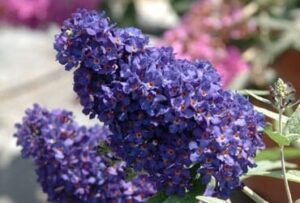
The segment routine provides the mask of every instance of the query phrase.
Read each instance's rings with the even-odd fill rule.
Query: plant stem
[[[249,197],[255,201],[257,203],[267,203],[269,202],[265,200],[253,191],[253,190],[246,186],[243,187],[243,192]]]
[[[282,170],[282,174],[284,181],[285,189],[287,194],[288,200],[289,203],[293,203],[293,202],[289,186],[286,174],[286,170],[284,154],[284,146],[281,146],[280,150],[281,160]],[[279,122],[278,126],[280,134],[282,135],[283,131],[282,126],[282,115],[284,111],[280,109],[279,112]]]

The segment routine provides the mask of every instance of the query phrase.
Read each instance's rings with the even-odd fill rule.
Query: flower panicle
[[[40,183],[50,202],[101,202],[108,203],[113,201],[124,202],[145,202],[148,197],[154,194],[155,190],[154,186],[148,176],[144,175],[138,176],[131,181],[126,180],[125,168],[126,166],[124,162],[113,162],[111,154],[101,154],[97,151],[99,144],[109,142],[108,137],[110,132],[106,127],[102,127],[97,125],[92,127],[79,126],[75,121],[71,112],[63,110],[56,110],[50,111],[35,104],[32,108],[27,110],[22,122],[16,125],[17,131],[15,135],[17,142],[22,148],[22,153],[23,157],[32,159],[35,165],[39,183]]]
[[[248,100],[241,95],[223,89],[219,75],[211,64],[205,60],[199,60],[193,61],[176,59],[172,48],[168,47],[157,48],[150,45],[147,37],[143,35],[141,31],[135,28],[120,28],[113,26],[103,14],[98,14],[94,11],[80,10],[71,18],[66,20],[61,33],[57,35],[55,45],[57,52],[58,61],[68,69],[75,68],[74,77],[74,90],[80,98],[80,102],[83,107],[83,112],[92,118],[96,117],[106,125],[108,125],[111,132],[110,139],[112,150],[130,166],[136,171],[146,171],[159,190],[165,189],[166,193],[184,195],[185,191],[191,188],[192,178],[188,168],[193,164],[199,163],[198,173],[202,175],[204,184],[208,183],[213,176],[216,180],[216,185],[211,195],[226,199],[234,189],[241,187],[240,176],[247,172],[248,168],[255,166],[254,158],[257,151],[263,148],[262,135],[262,128],[264,124],[264,118],[260,113],[256,112]],[[67,36],[66,30],[71,31]]]

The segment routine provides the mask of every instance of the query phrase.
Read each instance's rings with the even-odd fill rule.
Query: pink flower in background
[[[177,54],[177,58],[186,59],[207,59],[213,63],[222,77],[223,85],[228,86],[234,79],[238,75],[242,72],[248,70],[248,65],[242,57],[238,48],[233,46],[229,46],[230,40],[235,40],[244,38],[255,30],[255,25],[251,22],[246,21],[244,18],[241,5],[239,4],[237,0],[222,1],[206,0],[199,0],[192,5],[192,9],[183,17],[181,23],[176,27],[165,32],[162,41],[160,41],[160,45],[171,45]]]
[[[81,8],[91,9],[98,10],[101,2],[101,0],[49,0],[47,0],[52,2],[49,6],[49,12],[53,12],[48,14],[48,16],[47,20],[53,22],[55,22],[59,24],[62,24],[63,20],[70,17],[70,14],[74,12],[76,9]]]
[[[43,27],[52,22],[60,24],[73,12],[78,8],[97,9],[99,5],[101,0],[0,0],[0,15],[3,21],[19,25],[23,24],[32,27]]]
[[[47,9],[49,6],[49,1],[47,0],[6,0],[7,4],[6,5],[10,15],[14,15],[15,18],[24,20],[35,19],[40,21],[41,20],[45,19],[47,15]]]
[[[235,47],[231,46],[231,47],[226,48],[226,54],[222,61],[217,65],[219,65],[218,70],[222,76],[222,80],[224,85],[228,85],[237,75],[242,73],[248,69],[250,67],[249,66],[246,61],[242,58],[239,50]]]

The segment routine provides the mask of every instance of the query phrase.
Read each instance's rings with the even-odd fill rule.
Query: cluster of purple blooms
[[[48,198],[49,202],[57,202],[61,203],[74,202],[86,202],[91,203],[95,202],[112,203],[132,203],[145,202],[146,198],[154,194],[155,190],[147,175],[141,175],[137,176],[131,181],[126,180],[125,163],[121,161],[116,161],[111,153],[104,154],[98,151],[100,145],[109,142],[109,130],[105,127],[96,126],[88,128],[83,126],[79,126],[74,120],[72,113],[64,110],[57,110],[49,111],[35,104],[32,109],[28,109],[22,123],[16,125],[17,131],[15,135],[18,139],[17,143],[22,146],[22,156],[33,160],[36,166],[36,172],[38,176],[38,181],[42,186],[44,192],[48,194]]]
[[[158,48],[150,46],[148,38],[135,28],[117,28],[103,13],[99,15],[96,11],[78,10],[71,18],[66,20],[62,26],[61,33],[57,35],[54,46],[57,52],[57,59],[68,70],[74,68],[74,90],[78,95],[83,108],[83,112],[92,118],[96,117],[110,128],[112,133],[110,138],[112,150],[131,167],[138,171],[146,171],[155,183],[158,190],[165,190],[168,195],[174,193],[182,195],[191,188],[192,177],[189,169],[195,164],[199,164],[198,172],[202,177],[203,184],[208,184],[212,177],[217,181],[214,189],[205,194],[227,199],[234,189],[243,186],[238,178],[250,168],[255,166],[254,159],[257,150],[262,149],[264,145],[261,138],[264,125],[263,116],[254,110],[252,105],[242,96],[232,92],[223,90],[220,78],[216,71],[209,62],[203,60],[193,61],[175,59],[173,49],[166,47]]]

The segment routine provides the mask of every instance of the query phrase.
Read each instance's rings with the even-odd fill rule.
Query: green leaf
[[[258,170],[263,171],[272,170],[277,168],[281,168],[281,161],[275,161],[263,160],[265,161],[260,161],[256,162],[257,166],[258,167],[254,168],[257,172]],[[296,168],[297,166],[297,164],[286,162],[286,167],[289,168]]]
[[[296,140],[300,139],[300,134],[288,134],[286,137],[288,138],[290,142],[296,141]]]
[[[250,177],[253,176],[263,175],[270,172],[269,170],[272,170],[281,168],[281,161],[276,161],[262,160],[264,161],[259,161],[255,164],[257,164],[257,167],[249,169],[249,171],[245,175],[241,177],[241,179],[245,179]],[[297,165],[293,163],[290,163],[286,162],[286,167],[289,168],[297,168]]]
[[[278,121],[279,117],[279,114],[271,111],[267,109],[259,107],[254,105],[254,108],[259,112],[270,118],[272,118],[274,120]],[[288,118],[287,116],[282,115],[282,123],[285,124],[287,122]]]
[[[279,160],[280,158],[280,153],[279,148],[271,148],[262,151],[257,154],[255,159],[256,161],[265,160],[271,160],[269,161]],[[296,148],[286,148],[284,149],[285,153],[285,159],[288,159],[300,157],[300,150]]]
[[[227,202],[221,199],[210,197],[202,196],[198,196],[195,198],[206,203],[225,203]]]
[[[295,111],[288,120],[286,124],[284,129],[284,133],[288,136],[291,142],[296,140],[299,139],[300,139],[300,104]]]
[[[289,181],[291,181],[295,182],[300,183],[300,171],[298,170],[289,170],[287,173],[287,177]]]
[[[291,170],[287,171],[286,175],[288,180],[293,182],[300,183],[300,171],[298,170]],[[262,176],[276,178],[280,179],[284,178],[282,176],[282,172],[280,171],[264,171],[266,172],[262,172],[255,175],[260,176]]]
[[[272,125],[267,125],[267,127],[265,129],[265,133],[275,142],[280,146],[288,146],[290,145],[290,141],[287,137],[283,135],[278,132],[274,132],[272,128]]]
[[[267,99],[264,98],[253,93],[253,91],[245,90],[244,91],[245,93],[251,96],[259,101],[260,101],[267,104],[272,104],[272,102]]]
[[[155,194],[155,195],[148,199],[147,203],[160,203],[167,199],[168,198],[166,194],[163,192],[159,192]]]
[[[238,90],[238,92],[244,95],[249,95],[249,93],[251,93],[255,95],[262,96],[266,96],[270,94],[270,92],[266,90],[261,90],[245,89],[241,89],[243,90]]]

